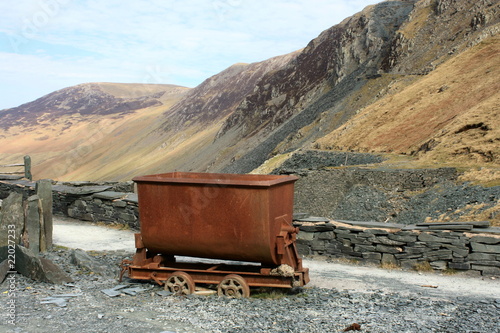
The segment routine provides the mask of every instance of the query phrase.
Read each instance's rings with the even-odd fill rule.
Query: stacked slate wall
[[[297,242],[300,254],[309,255],[320,255],[338,258],[345,258],[376,265],[393,264],[409,269],[415,268],[418,264],[428,262],[433,269],[440,270],[450,269],[459,270],[470,270],[478,272],[484,275],[500,275],[500,228],[475,229],[466,232],[439,230],[421,230],[402,227],[402,228],[366,227],[332,221],[327,223],[303,224],[299,226],[300,231]]]
[[[54,214],[58,214],[70,217],[84,221],[127,224],[134,229],[139,229],[139,213],[137,195],[133,193],[133,184],[130,182],[115,183],[105,182],[96,183],[86,182],[53,182],[52,190],[53,196],[53,208]],[[0,199],[7,198],[10,192],[14,192],[21,193],[26,198],[34,193],[35,183],[27,181],[5,181],[0,181]]]

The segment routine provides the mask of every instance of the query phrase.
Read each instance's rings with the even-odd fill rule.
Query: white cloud
[[[119,0],[18,0],[0,2],[0,45],[0,59],[8,61],[7,65],[0,65],[0,75],[4,84],[8,84],[6,74],[22,77],[30,73],[31,81],[47,85],[47,80],[61,84],[60,88],[79,82],[96,81],[141,82],[148,77],[160,82],[193,86],[210,76],[237,62],[255,62],[302,48],[319,33],[377,0],[277,0],[273,1],[213,0],[163,0],[124,2]],[[15,101],[2,98],[0,108],[13,106],[30,100]],[[22,81],[16,80],[17,84],[22,85]]]

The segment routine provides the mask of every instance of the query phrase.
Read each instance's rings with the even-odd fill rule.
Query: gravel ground
[[[359,324],[362,332],[500,332],[498,320],[500,312],[500,280],[473,276],[444,276],[436,274],[384,270],[377,268],[334,263],[318,258],[305,259],[305,266],[311,268],[311,283],[306,287],[290,291],[274,290],[252,290],[252,297],[245,299],[230,299],[226,297],[194,295],[185,296],[161,295],[163,288],[152,283],[126,279],[121,284],[142,289],[135,295],[128,295],[125,287],[119,296],[109,297],[101,290],[113,288],[119,284],[115,276],[103,276],[90,272],[71,263],[71,249],[60,247],[44,256],[63,268],[74,280],[73,284],[55,285],[34,281],[19,274],[12,275],[0,285],[2,300],[0,332],[149,332],[341,332],[354,323]],[[115,267],[116,276],[121,259],[132,256],[131,250],[102,250],[103,243],[98,243],[100,251],[88,251],[95,261],[108,267]],[[60,228],[60,224],[54,227],[56,239],[64,243],[64,232],[74,233],[74,229]],[[47,297],[56,297],[65,294],[66,304],[44,303]],[[15,325],[8,322],[10,299],[15,301]],[[11,288],[9,282],[15,280],[15,291]],[[67,238],[68,243],[74,243],[74,239]]]

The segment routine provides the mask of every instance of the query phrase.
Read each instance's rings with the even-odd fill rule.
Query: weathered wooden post
[[[32,180],[31,167],[31,159],[29,155],[25,155],[27,156],[24,156],[24,164],[25,174],[25,178],[29,179],[30,181]]]

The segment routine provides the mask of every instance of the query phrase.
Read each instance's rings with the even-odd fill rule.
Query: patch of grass
[[[445,275],[453,275],[458,273],[455,269],[449,268],[446,269],[442,271],[444,272],[441,272]]]
[[[418,272],[430,272],[434,271],[434,270],[430,264],[429,262],[425,261],[421,262],[420,262],[414,265],[414,270]]]
[[[384,262],[386,263],[381,263],[380,268],[381,268],[389,270],[393,270],[400,269],[401,267],[395,263],[394,263]]]
[[[62,250],[67,251],[71,249],[68,247],[63,246],[59,245],[53,245],[53,250]]]

